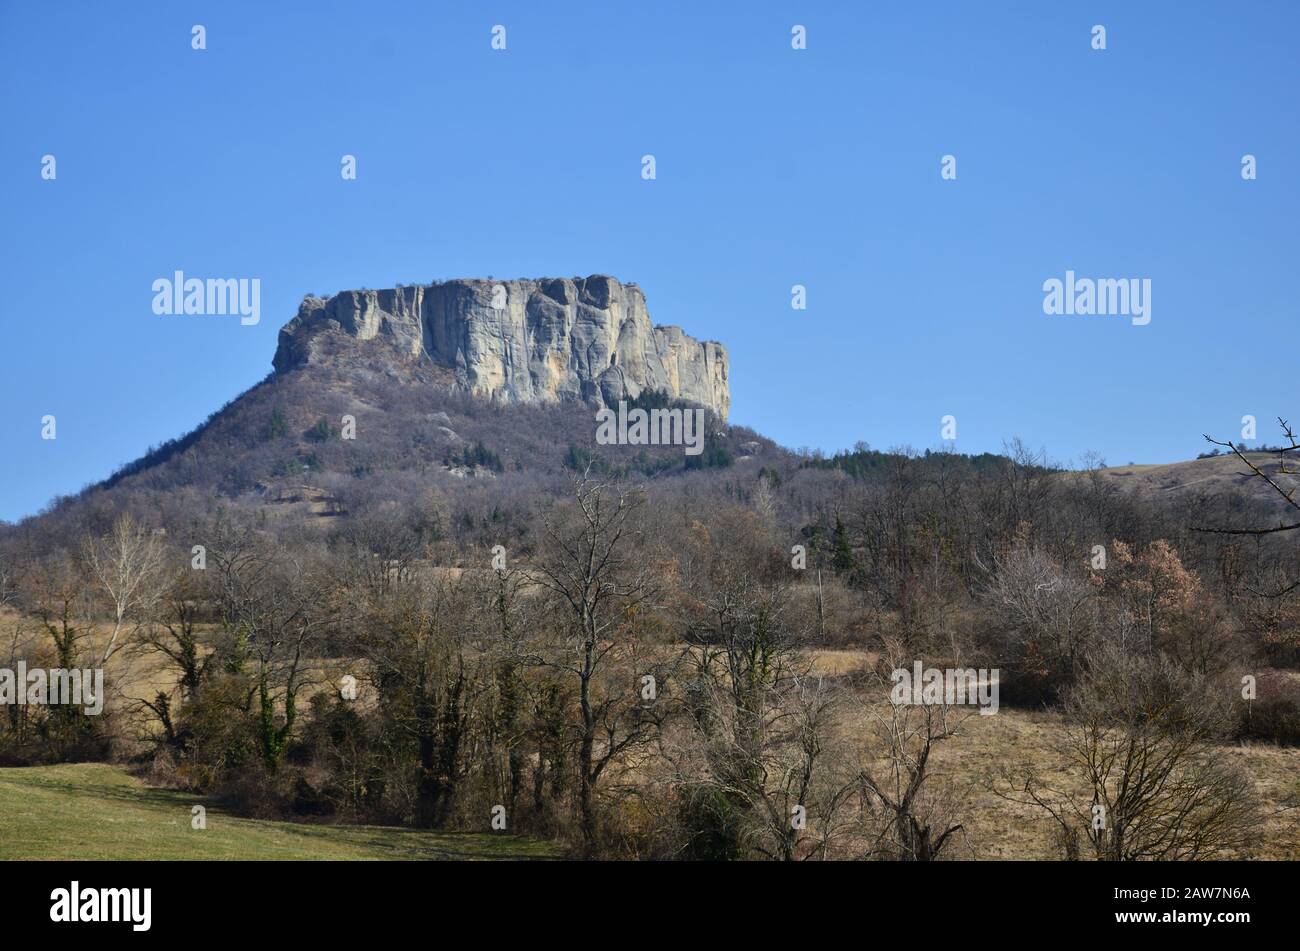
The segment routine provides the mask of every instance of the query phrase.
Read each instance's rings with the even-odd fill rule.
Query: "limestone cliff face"
[[[356,346],[386,344],[400,360],[430,360],[453,369],[457,384],[483,397],[517,403],[551,403],[569,399],[609,405],[652,388],[706,407],[725,419],[730,407],[727,352],[720,343],[696,340],[674,326],[652,327],[642,291],[605,275],[583,279],[493,280],[464,279],[385,290],[344,291],[329,298],[306,297],[297,316],[281,330],[273,367],[282,372],[307,363],[325,362]]]

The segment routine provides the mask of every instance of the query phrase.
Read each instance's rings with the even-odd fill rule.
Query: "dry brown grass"
[[[1004,767],[1032,766],[1053,786],[1067,789],[1071,783],[1052,748],[1064,726],[1055,714],[1003,707],[993,716],[972,715],[963,720],[961,734],[937,744],[933,758],[934,776],[964,792],[967,798],[958,820],[964,824],[965,835],[953,858],[1054,860],[1060,858],[1053,844],[1054,825],[1041,810],[1006,801],[989,788],[991,779]],[[1300,749],[1262,744],[1247,745],[1225,744],[1217,747],[1214,754],[1239,760],[1254,783],[1267,817],[1259,829],[1258,841],[1247,845],[1237,857],[1282,860],[1300,859],[1300,808],[1287,808],[1287,803],[1300,803]],[[867,698],[849,711],[843,724],[849,741],[868,735]]]

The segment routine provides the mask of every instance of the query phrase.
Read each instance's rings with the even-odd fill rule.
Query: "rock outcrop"
[[[652,326],[641,289],[603,275],[584,279],[492,280],[464,279],[385,290],[345,291],[328,298],[305,297],[297,316],[281,330],[273,367],[280,373],[305,364],[327,362],[356,349],[387,346],[399,361],[431,361],[453,369],[457,385],[490,399],[529,404],[577,400],[605,406],[652,389],[709,408],[725,420],[730,408],[727,350],[718,342],[696,340],[675,326]]]

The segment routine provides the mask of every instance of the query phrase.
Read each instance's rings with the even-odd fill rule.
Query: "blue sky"
[[[644,287],[653,319],[728,345],[734,419],[793,447],[939,446],[941,416],[957,416],[959,451],[996,450],[1013,435],[1067,463],[1094,449],[1113,464],[1178,460],[1202,451],[1201,432],[1235,438],[1243,413],[1259,416],[1261,438],[1274,439],[1273,417],[1300,413],[1290,361],[1297,315],[1300,132],[1295,44],[1300,6],[1293,3],[545,3],[57,3],[3,0],[0,4],[0,247],[4,292],[0,387],[0,519],[24,516],[191,427],[268,372],[278,330],[305,293],[456,277],[611,274]],[[1151,278],[1152,323],[1044,315],[1042,283],[1070,269],[1082,276]],[[151,282],[178,269],[192,276],[261,278],[262,321],[153,315]],[[808,310],[791,310],[790,287],[807,286]],[[790,49],[791,25],[807,26],[808,49]],[[1244,153],[1258,157],[1258,181],[1241,180]],[[655,154],[658,180],[642,181],[640,157]],[[957,156],[957,180],[940,180],[942,155]],[[340,178],[342,155],[357,156],[357,181]],[[207,27],[207,50],[191,50],[191,25]],[[57,416],[58,439],[39,438],[43,415]],[[507,27],[507,50],[490,49],[492,25]],[[1106,25],[1107,50],[1090,48],[1092,25]],[[42,155],[57,157],[57,180],[41,180]]]

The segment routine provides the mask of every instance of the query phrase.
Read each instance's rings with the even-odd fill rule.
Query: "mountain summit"
[[[642,289],[601,274],[585,278],[512,280],[462,279],[383,290],[347,290],[327,298],[305,297],[297,315],[281,331],[273,365],[280,374],[304,365],[336,363],[380,353],[400,366],[438,365],[453,370],[456,385],[476,395],[503,402],[535,405],[577,400],[594,405],[612,405],[651,390],[706,407],[725,420],[729,412],[728,355],[721,343],[695,340],[676,326],[652,326]]]

